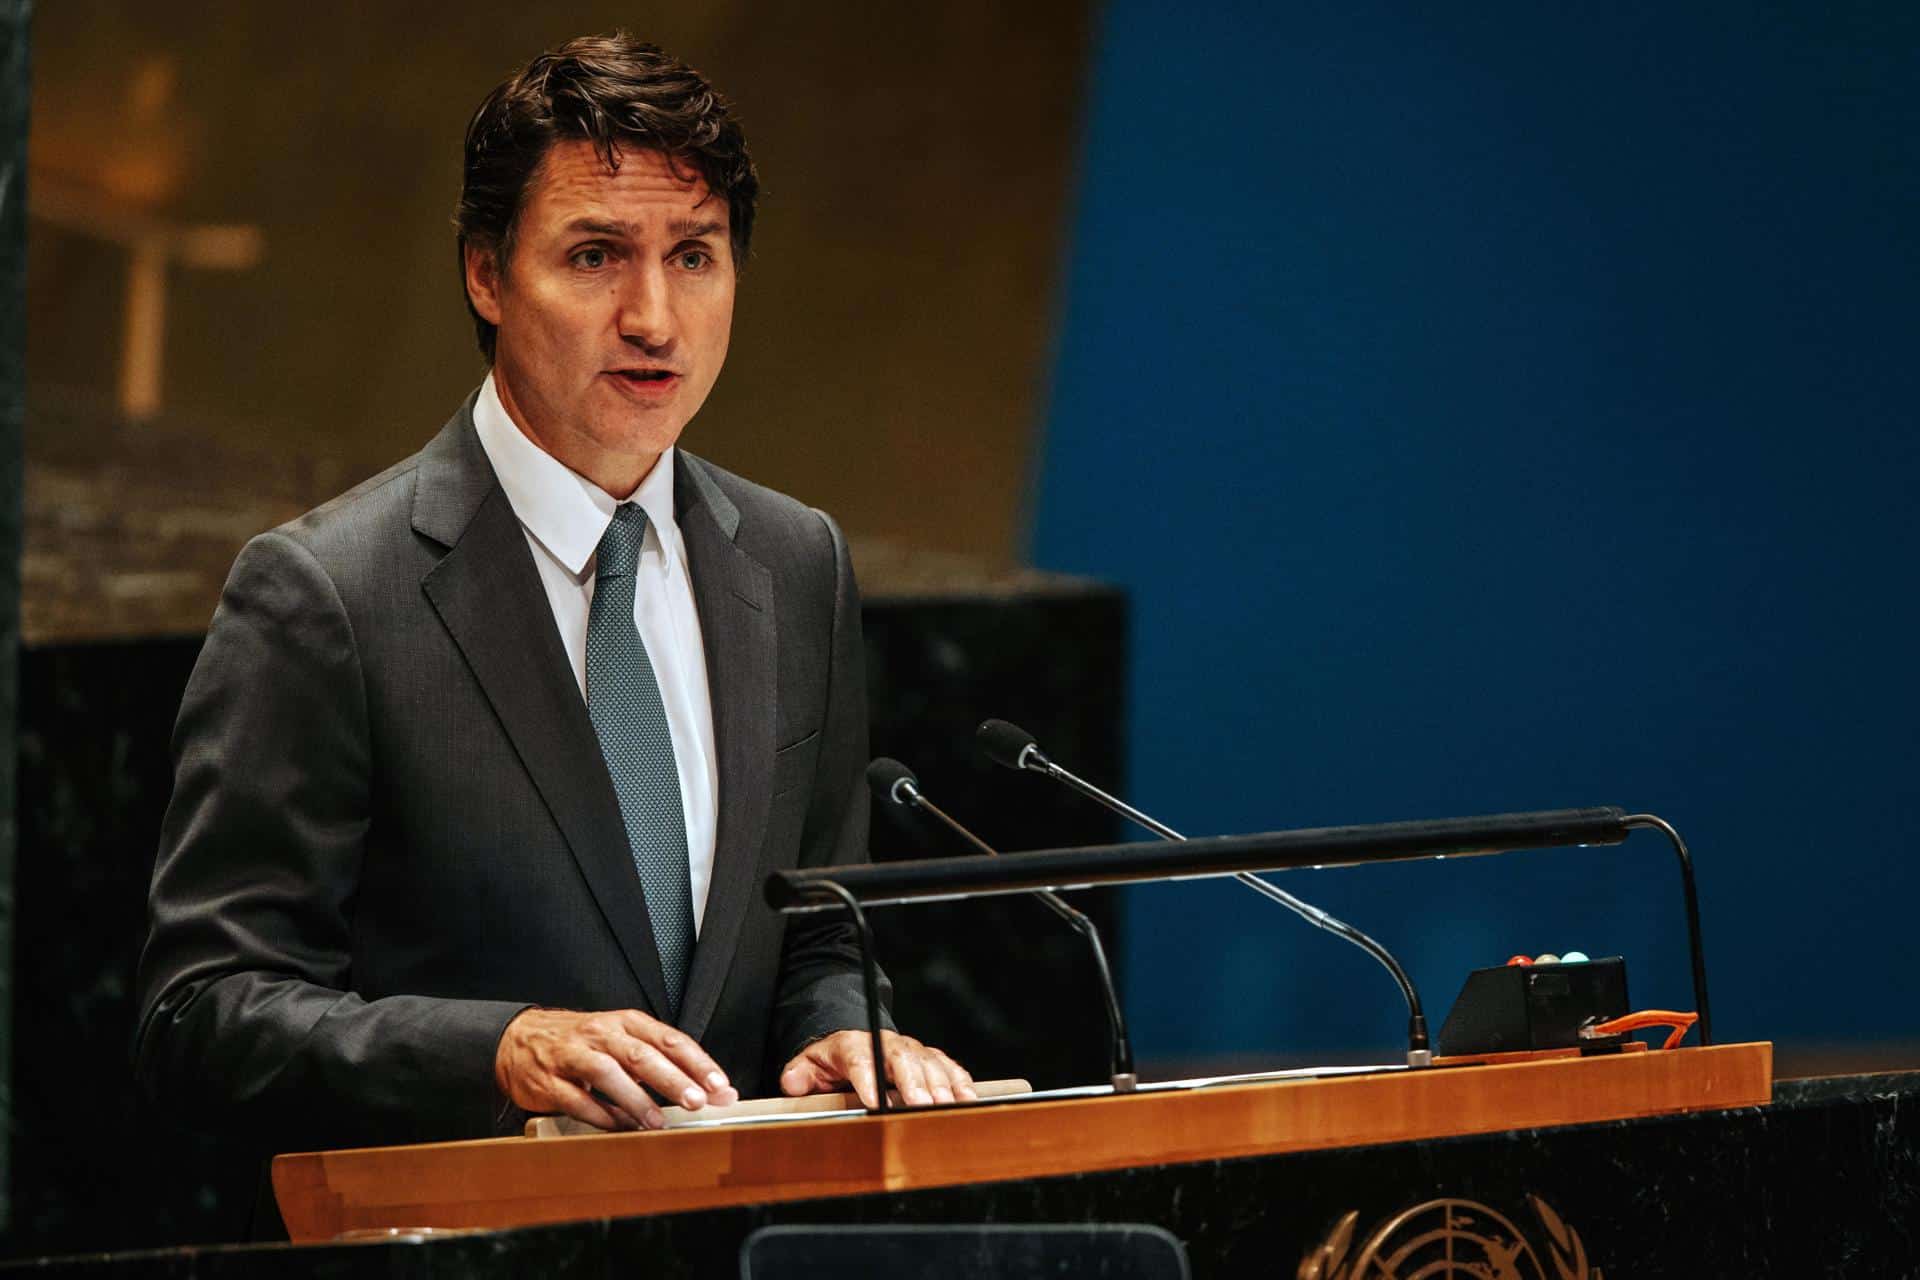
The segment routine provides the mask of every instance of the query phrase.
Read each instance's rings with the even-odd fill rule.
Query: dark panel
[[[196,637],[28,649],[24,654],[20,745],[21,831],[17,1109],[18,1218],[4,1245],[12,1256],[245,1238],[253,1188],[249,1160],[194,1131],[191,1117],[153,1115],[135,1102],[129,1075],[133,971],[145,932],[145,895],[172,775],[167,744],[180,696],[201,644]],[[1098,813],[967,758],[973,723],[994,712],[1021,719],[1096,776],[1114,777],[1120,752],[1123,602],[1115,592],[1089,588],[951,600],[877,601],[866,612],[875,747],[914,761],[954,809],[1010,848],[1106,838],[1112,832]],[[937,908],[879,913],[880,952],[896,982],[901,1023],[987,1075],[1023,1074],[1050,1083],[1096,1079],[1104,1071],[1104,1021],[1078,941],[1036,905],[1018,901],[982,911]],[[877,816],[874,846],[881,855],[922,852],[916,836]],[[1111,927],[1112,905],[1095,899],[1081,905]]]
[[[15,836],[14,779],[17,659],[19,628],[25,321],[24,297],[26,146],[29,105],[29,20],[32,8],[28,0],[0,0],[0,1117],[10,1121],[16,1111],[10,1080],[14,1045],[11,1017]],[[10,1143],[0,1143],[0,1230],[4,1230],[11,1214]]]
[[[898,758],[916,771],[927,797],[1002,852],[1106,841],[1118,833],[1105,812],[1036,776],[1015,774],[981,760],[972,744],[978,722],[995,715],[1023,724],[1058,756],[1090,777],[1120,783],[1125,675],[1125,602],[1117,591],[1090,589],[956,601],[872,602],[866,609],[873,753]],[[877,948],[896,985],[895,1015],[902,1028],[949,1051],[979,1078],[1023,1077],[1042,1087],[1106,1079],[1110,1041],[1092,960],[1083,941],[1035,900],[1006,898],[878,909],[873,914]],[[876,861],[973,853],[954,835],[892,805],[876,805],[871,843]],[[1071,895],[1103,933],[1109,955],[1118,965],[1118,897],[1107,890]]]
[[[93,1249],[245,1237],[250,1161],[193,1132],[189,1118],[156,1115],[136,1103],[131,1080],[132,976],[146,929],[146,892],[171,779],[168,742],[179,699],[201,644],[196,638],[24,650],[20,729],[20,832],[16,1086],[15,1160],[20,1175],[8,1252]]]

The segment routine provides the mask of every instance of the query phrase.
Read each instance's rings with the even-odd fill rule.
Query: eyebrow
[[[566,230],[620,238],[630,238],[632,229],[628,223],[582,217],[574,219],[567,224]],[[696,239],[716,234],[724,228],[719,220],[696,221],[689,218],[679,218],[668,224],[668,230],[677,240]]]
[[[566,230],[584,232],[615,237],[625,237],[629,232],[625,223],[582,217],[571,220],[566,225]]]

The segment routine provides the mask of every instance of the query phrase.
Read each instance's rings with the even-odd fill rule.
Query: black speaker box
[[[1629,1013],[1625,960],[1616,956],[1579,962],[1497,966],[1472,971],[1439,1032],[1438,1052],[1450,1056],[1618,1044],[1619,1038],[1598,1042],[1580,1040],[1577,1030],[1588,1021],[1609,1019]]]

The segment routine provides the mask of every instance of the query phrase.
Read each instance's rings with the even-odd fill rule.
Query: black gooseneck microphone
[[[1014,770],[1041,773],[1168,841],[1185,841],[1185,836],[1057,764],[1041,750],[1031,734],[1007,721],[989,718],[976,731],[976,743],[988,760]],[[1386,948],[1357,929],[1249,872],[1238,872],[1234,878],[1264,896],[1293,911],[1307,921],[1361,948],[1386,967],[1400,988],[1409,1010],[1408,1066],[1430,1067],[1432,1060],[1427,1023],[1419,997],[1405,971]]]
[[[1038,890],[1031,893],[1087,941],[1098,973],[1112,1037],[1111,1078],[1115,1093],[1135,1092],[1137,1080],[1130,1043],[1101,939],[1091,919],[1048,890]],[[870,788],[881,801],[924,811],[961,836],[975,849],[990,856],[999,856],[997,851],[925,797],[912,770],[897,760],[884,757],[873,760],[866,771]]]

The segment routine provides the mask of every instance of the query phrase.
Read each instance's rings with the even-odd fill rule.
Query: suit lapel
[[[769,807],[776,729],[776,630],[769,570],[735,543],[740,514],[694,458],[677,453],[676,504],[702,631],[715,736],[719,795],[713,873],[681,1012],[680,1027],[697,1039],[704,1036],[718,1001],[756,885]]]
[[[666,990],[641,888],[615,793],[524,534],[471,426],[469,404],[423,452],[415,501],[414,528],[450,549],[423,581],[424,592],[458,646],[551,813],[653,1011],[667,1009]]]

